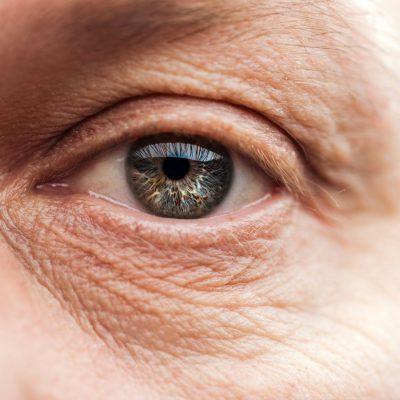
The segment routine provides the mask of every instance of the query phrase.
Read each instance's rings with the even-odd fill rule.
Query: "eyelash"
[[[249,158],[276,182],[301,200],[310,202],[312,197],[307,186],[306,171],[303,163],[294,145],[279,128],[255,113],[232,105],[201,99],[179,97],[163,95],[156,95],[129,100],[71,129],[43,155],[39,161],[40,178],[35,180],[35,187],[50,181],[60,180],[72,174],[77,168],[97,155],[114,147],[149,135],[172,131],[177,133],[198,135],[221,142],[224,146]]]

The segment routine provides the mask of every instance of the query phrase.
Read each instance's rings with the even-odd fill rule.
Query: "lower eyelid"
[[[171,224],[171,220],[167,218],[160,218],[137,210],[127,213],[117,204],[105,204],[103,199],[90,198],[86,195],[76,194],[69,196],[48,196],[44,194],[36,194],[28,195],[24,201],[22,207],[13,210],[13,214],[19,215],[26,207],[30,207],[30,201],[43,203],[43,210],[37,217],[33,212],[31,218],[43,219],[45,227],[53,215],[57,219],[73,222],[77,225],[79,221],[87,221],[83,229],[104,232],[109,231],[109,227],[118,227],[117,231],[112,228],[109,242],[113,242],[111,236],[120,236],[129,241],[134,241],[136,237],[153,244],[155,247],[168,245],[171,249],[182,246],[182,242],[189,240],[191,245],[198,245],[207,247],[207,243],[216,245],[225,235],[233,240],[248,240],[253,235],[257,236],[262,235],[274,241],[286,228],[291,229],[292,212],[296,209],[296,201],[286,193],[278,191],[274,197],[268,197],[261,199],[249,208],[240,209],[235,217],[224,214],[203,219],[189,220],[180,220],[179,224]],[[17,219],[23,222],[23,217]]]

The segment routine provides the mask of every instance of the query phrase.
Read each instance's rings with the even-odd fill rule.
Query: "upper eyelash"
[[[170,143],[162,143],[150,144],[136,150],[135,153],[135,157],[142,159],[150,158],[154,157],[161,158],[171,157],[184,158],[202,162],[207,162],[221,159],[220,155],[205,148],[192,143],[168,142]]]

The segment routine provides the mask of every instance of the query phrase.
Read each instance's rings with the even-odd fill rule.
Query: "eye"
[[[51,187],[67,188],[73,193],[84,193],[164,218],[187,219],[200,218],[219,213],[229,213],[252,203],[270,194],[274,188],[274,182],[256,166],[244,159],[244,157],[232,152],[220,143],[211,139],[186,134],[163,133],[143,137],[129,144],[120,146],[97,157],[86,165],[82,170],[78,171],[58,185],[50,184]],[[46,185],[40,188],[46,189]]]
[[[68,132],[31,168],[33,175],[42,176],[35,183],[35,193],[58,199],[92,200],[92,204],[105,205],[104,201],[130,209],[135,221],[146,220],[145,215],[167,218],[192,220],[224,215],[223,222],[239,220],[243,214],[239,210],[260,209],[259,204],[265,200],[265,206],[273,200],[293,198],[306,203],[311,198],[303,162],[292,143],[279,129],[257,114],[229,105],[205,100],[157,95],[151,97],[132,100],[82,123]]]

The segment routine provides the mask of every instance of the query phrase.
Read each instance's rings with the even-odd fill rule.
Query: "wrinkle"
[[[171,248],[156,241],[149,241],[139,228],[128,227],[117,219],[106,218],[100,213],[86,210],[82,203],[74,211],[65,209],[62,214],[48,205],[32,215],[29,222],[21,216],[21,202],[17,208],[12,199],[7,199],[8,223],[17,227],[16,232],[9,236],[14,230],[9,224],[8,239],[41,284],[45,286],[76,319],[83,329],[94,334],[118,352],[124,349],[135,359],[143,357],[148,360],[146,353],[156,351],[170,357],[197,354],[212,354],[232,357],[239,356],[239,348],[228,346],[230,340],[247,343],[240,352],[243,356],[260,353],[257,337],[268,336],[268,326],[263,333],[261,324],[239,310],[244,301],[250,307],[257,297],[255,292],[245,300],[244,294],[268,272],[266,264],[263,270],[256,272],[260,267],[264,253],[261,249],[256,251],[256,246],[264,246],[265,242],[258,243],[257,235],[272,239],[274,230],[262,231],[250,228],[240,234],[249,239],[248,245],[232,233],[221,240],[209,236],[208,244],[203,241],[195,241],[192,249],[190,242],[184,244],[182,248]],[[271,249],[276,245],[271,241]],[[159,257],[154,258],[155,251]],[[29,201],[24,207],[29,207]]]

